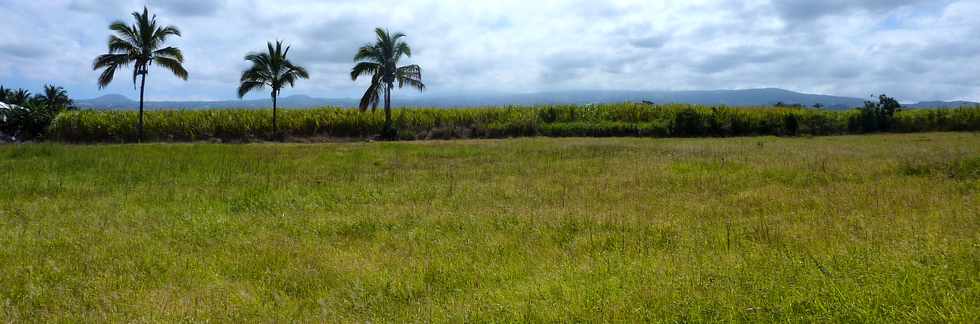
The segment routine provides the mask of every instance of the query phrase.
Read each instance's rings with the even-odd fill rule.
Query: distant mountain
[[[394,103],[395,107],[468,107],[514,105],[559,104],[590,104],[647,101],[657,103],[681,103],[710,105],[745,106],[768,106],[781,102],[785,104],[801,104],[808,107],[818,103],[829,109],[846,109],[863,106],[864,99],[857,98],[801,93],[775,88],[763,89],[692,91],[603,91],[599,90],[547,92],[520,94],[478,94],[395,98]],[[202,101],[168,101],[146,102],[145,107],[150,110],[167,109],[197,109],[266,108],[271,107],[271,99],[256,100]],[[360,99],[348,98],[317,98],[301,95],[279,98],[278,103],[281,108],[308,108],[328,106],[345,107],[356,107]],[[98,98],[85,100],[76,100],[76,105],[81,108],[121,110],[138,108],[138,102],[120,95],[107,95]],[[953,102],[941,102],[937,101],[906,105],[910,108],[945,108],[977,105],[977,103],[959,101]]]
[[[925,101],[914,104],[903,105],[903,107],[909,108],[920,109],[935,108],[939,109],[952,108],[969,107],[980,106],[980,103],[975,102],[963,101]]]
[[[743,106],[760,106],[773,105],[780,102],[787,104],[802,104],[808,106],[819,103],[828,108],[839,108],[844,109],[863,105],[863,99],[798,93],[781,89],[773,89],[728,90],[692,91],[578,91],[552,92],[496,96],[488,98],[457,98],[462,101],[470,101],[489,102],[495,105],[504,104],[582,104],[620,102],[634,102],[647,101],[657,103],[678,103],[712,105]]]
[[[272,99],[262,99],[258,100],[237,100],[215,101],[144,101],[144,108],[150,110],[173,109],[190,109],[194,110],[209,109],[226,109],[239,108],[243,109],[254,108],[267,108],[272,106]],[[139,102],[117,94],[111,94],[92,99],[75,100],[75,105],[80,108],[87,109],[126,110],[138,109]],[[330,99],[314,98],[303,95],[296,95],[278,99],[278,106],[285,108],[308,108],[328,106],[338,106],[345,107],[352,106],[351,102],[358,102],[352,99]]]
[[[132,104],[138,103],[122,95],[116,94],[109,94],[92,99],[84,100],[77,100],[76,105],[83,102],[85,103],[86,107],[113,108],[115,106],[124,107],[128,107]]]

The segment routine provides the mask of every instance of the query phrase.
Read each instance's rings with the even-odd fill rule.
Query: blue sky
[[[372,40],[372,30],[376,25],[407,33],[415,55],[407,63],[421,64],[429,95],[468,92],[526,92],[585,89],[628,90],[698,90],[776,87],[805,92],[863,97],[884,92],[905,101],[966,99],[980,102],[980,0],[840,0],[660,1],[524,0],[420,1],[98,0],[1,0],[0,19],[0,85],[38,90],[44,82],[65,86],[75,98],[88,98],[111,93],[137,97],[124,71],[109,88],[100,91],[95,83],[99,72],[91,70],[91,60],[106,50],[107,26],[114,20],[131,21],[129,13],[147,4],[163,23],[179,26],[185,35],[171,43],[184,49],[190,78],[186,83],[159,69],[150,70],[147,98],[151,100],[233,100],[240,71],[248,65],[241,58],[249,51],[262,49],[266,41],[280,39],[293,44],[292,60],[309,68],[312,78],[283,93],[326,97],[358,97],[367,84],[351,81],[348,74],[356,47]]]

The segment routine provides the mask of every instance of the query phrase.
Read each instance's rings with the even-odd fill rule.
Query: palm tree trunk
[[[385,117],[384,136],[389,139],[394,139],[394,131],[392,123],[391,110],[391,98],[390,94],[393,87],[391,83],[386,84],[385,99]]]
[[[272,119],[273,127],[273,138],[277,137],[278,133],[277,122],[277,91],[273,90],[272,94],[273,110],[273,115]]]
[[[138,142],[141,143],[144,137],[144,96],[145,86],[146,74],[147,73],[143,72],[141,78],[140,95],[139,110],[138,133]]]

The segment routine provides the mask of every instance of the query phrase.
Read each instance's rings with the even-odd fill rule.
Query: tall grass
[[[64,145],[52,143],[0,146],[0,302],[0,323],[128,323],[132,322],[331,323],[657,323],[980,323],[980,136],[965,132],[800,138],[649,139],[637,138],[526,138],[509,140],[381,143],[213,145]]]
[[[395,113],[395,123],[402,139],[485,138],[536,136],[594,136],[717,137],[763,135],[827,135],[868,132],[861,126],[858,111],[834,111],[813,109],[760,107],[752,108],[711,107],[691,105],[662,105],[656,106],[626,103],[582,106],[495,107],[460,109],[403,109]],[[218,110],[196,111],[171,110],[150,112],[146,116],[146,139],[154,141],[185,141],[218,139],[228,141],[246,141],[267,138],[272,134],[270,110]],[[280,129],[288,137],[368,137],[382,133],[383,115],[336,108],[305,110],[283,110]],[[127,142],[136,140],[136,112],[75,111],[60,114],[49,129],[52,138],[72,142]],[[945,131],[980,131],[980,107],[942,110],[912,110],[899,112],[895,118],[895,130],[901,132]]]

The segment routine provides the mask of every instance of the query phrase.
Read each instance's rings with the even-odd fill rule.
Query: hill
[[[613,91],[597,90],[526,93],[491,93],[456,95],[432,95],[417,97],[395,98],[394,107],[464,107],[553,104],[592,104],[647,101],[658,103],[678,103],[734,106],[768,106],[781,102],[787,104],[801,104],[809,107],[819,103],[829,109],[845,109],[863,106],[864,99],[849,97],[802,93],[776,88],[762,89],[686,91]],[[241,108],[265,108],[271,106],[271,99],[254,100],[196,101],[145,101],[145,108],[150,110],[171,109],[218,109]],[[349,107],[356,107],[359,101],[357,98],[319,98],[301,95],[279,98],[279,106],[285,108],[308,108],[328,106]],[[76,100],[76,105],[82,108],[118,110],[136,109],[139,102],[117,94],[113,94],[91,99]],[[959,101],[953,102],[932,101],[907,105],[912,108],[953,108],[965,105],[977,105],[977,103]]]

